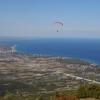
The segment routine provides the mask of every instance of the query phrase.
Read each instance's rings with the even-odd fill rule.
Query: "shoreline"
[[[12,46],[12,51],[14,52],[18,52],[13,48],[17,45],[13,45],[15,46]]]
[[[100,65],[100,58],[99,54],[100,48],[98,46],[100,41],[93,42],[95,41],[93,40],[84,41],[84,39],[80,40],[81,39],[76,39],[75,41],[71,39],[56,39],[58,40],[52,39],[35,39],[34,41],[32,40],[33,41],[28,40],[30,41],[23,40],[25,41],[20,40],[22,41],[17,40],[15,41],[16,40],[6,41],[1,41],[1,43],[8,44],[12,45],[11,46],[10,48],[11,52],[17,52],[25,54],[31,54],[35,55],[35,54],[39,55],[52,56],[57,56],[61,57],[77,59],[84,60],[97,65]],[[75,44],[75,46],[72,45]],[[82,45],[79,44],[81,43]],[[97,44],[96,46],[94,45]],[[56,47],[57,45],[57,49]]]
[[[14,48],[16,46],[15,44],[12,48],[13,52],[16,52],[26,54],[36,55],[45,56],[57,57],[61,58],[60,57],[67,59],[76,59],[81,60],[87,62],[88,62],[93,65],[100,65],[100,64],[98,64],[88,60],[79,58],[68,57],[64,56],[58,56],[60,55],[56,56],[52,55],[40,54],[27,53],[23,52],[16,51]]]
[[[61,57],[69,59],[77,59],[85,61],[91,63],[93,65],[100,65],[100,64],[95,63],[86,59],[77,58],[65,56],[61,56],[58,55],[54,57]],[[16,45],[14,45],[13,47],[12,45],[12,50],[13,52],[17,52],[27,54],[37,55],[46,56],[55,56],[53,55],[41,54],[36,54],[30,53],[20,52],[14,49]]]

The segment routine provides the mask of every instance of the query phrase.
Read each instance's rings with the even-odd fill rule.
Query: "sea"
[[[32,39],[22,39],[19,40],[15,39],[17,40],[11,39],[13,40],[0,40],[0,44],[10,44],[15,45],[14,48],[17,52],[19,52],[29,54],[35,54],[51,56],[64,57],[69,58],[73,58],[85,60],[94,64],[100,65],[100,39],[96,38],[34,38]]]

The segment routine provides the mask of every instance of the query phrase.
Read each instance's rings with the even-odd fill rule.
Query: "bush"
[[[76,96],[79,98],[84,98],[88,97],[87,93],[88,93],[86,86],[87,85],[81,85],[76,91]]]
[[[81,85],[76,91],[76,93],[75,93],[78,98],[88,98],[86,97],[93,98],[100,99],[100,85],[96,84],[91,84],[87,85]]]

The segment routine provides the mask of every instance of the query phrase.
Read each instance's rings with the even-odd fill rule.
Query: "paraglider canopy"
[[[63,25],[63,23],[61,22],[55,22],[52,24],[59,24]]]

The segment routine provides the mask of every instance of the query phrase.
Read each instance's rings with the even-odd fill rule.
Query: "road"
[[[74,78],[78,80],[83,80],[88,82],[97,83],[95,84],[100,84],[100,82],[97,82],[97,81],[84,78],[77,76],[73,76],[75,75],[63,73],[65,76],[69,76]]]

